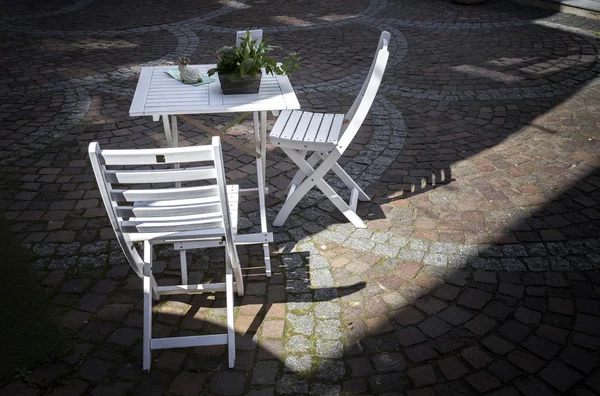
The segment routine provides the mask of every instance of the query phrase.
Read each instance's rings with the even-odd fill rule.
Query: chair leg
[[[227,325],[228,329],[227,333],[228,355],[228,362],[229,368],[233,368],[235,365],[235,336],[234,313],[233,286],[233,274],[229,255],[226,251],[226,299],[227,321]],[[237,282],[241,284],[241,279]]]
[[[239,258],[237,251],[237,249],[234,244],[233,248],[233,252],[231,256],[231,260],[230,262],[233,270],[238,296],[244,296],[244,291],[243,276],[241,270]]]
[[[181,274],[182,284],[187,286],[188,282],[187,263],[186,250],[180,250],[180,256]]]
[[[286,190],[286,195],[294,185],[297,186],[305,179],[307,175],[300,169],[298,170],[292,179]],[[316,165],[319,160],[319,155],[315,152],[308,158],[307,162],[313,167]],[[299,151],[299,155],[306,157],[306,151]]]
[[[149,371],[151,366],[151,350],[152,328],[152,272],[151,268],[152,264],[152,248],[149,242],[145,241],[144,244],[144,275],[143,279],[144,299],[143,337],[143,371]]]
[[[358,200],[363,201],[370,201],[370,199],[362,189],[358,185],[345,171],[338,163],[335,163],[332,168],[332,170],[345,185],[351,190],[356,189],[358,194]],[[319,153],[319,155],[323,160],[327,157],[327,153]]]
[[[360,218],[352,209],[322,178],[331,168],[334,165],[341,155],[332,156],[330,153],[327,157],[316,170],[313,168],[297,150],[289,150],[283,149],[286,153],[299,167],[305,174],[309,175],[295,190],[287,199],[277,216],[274,222],[274,226],[281,226],[298,203],[302,197],[316,185],[330,200],[357,228],[366,228],[365,224]]]

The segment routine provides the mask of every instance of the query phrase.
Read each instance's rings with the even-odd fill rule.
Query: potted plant
[[[258,44],[253,40],[249,31],[247,31],[245,36],[238,47],[227,46],[220,48],[217,52],[219,59],[217,66],[208,71],[209,77],[218,72],[218,74],[223,94],[241,94],[256,93],[259,91],[263,68],[267,74],[290,75],[292,71],[298,68],[299,56],[294,52],[287,55],[279,65],[276,60],[269,58],[268,53],[277,47],[266,44],[266,39]]]

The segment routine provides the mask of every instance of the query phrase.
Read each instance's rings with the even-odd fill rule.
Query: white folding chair
[[[103,150],[96,141],[89,144],[89,153],[93,169],[107,213],[120,245],[134,271],[143,279],[144,300],[143,369],[149,371],[151,363],[151,350],[156,349],[214,345],[228,345],[229,368],[235,365],[235,344],[233,291],[235,286],[239,296],[244,292],[242,276],[235,244],[238,214],[238,185],[226,185],[220,138],[212,137],[212,145],[179,148],[125,150]],[[225,291],[227,308],[227,334],[161,338],[152,339],[152,297],[157,301],[160,295],[189,294]],[[186,249],[192,249],[225,246],[225,283],[188,284],[187,277]],[[159,244],[172,244],[175,250],[180,250],[182,277],[182,284],[173,286],[157,286],[152,271],[153,247]],[[141,257],[136,247],[140,242],[143,246]],[[167,168],[174,164],[181,164],[179,168]]]
[[[389,56],[388,47],[390,34],[385,30],[380,36],[379,43],[371,68],[358,96],[347,114],[323,114],[299,111],[282,111],[269,136],[272,143],[280,147],[299,168],[288,188],[288,195],[274,222],[275,227],[283,225],[291,212],[303,196],[316,185],[332,202],[356,227],[365,228],[365,224],[356,213],[357,200],[366,201],[371,200],[337,162],[353,140],[364,120],[374,100],[381,82]],[[349,204],[344,201],[323,178],[331,169],[351,191]]]
[[[263,35],[263,31],[262,29],[258,29],[256,30],[250,30],[250,34],[252,39],[255,40],[257,45],[261,43],[262,41]],[[242,30],[244,31],[237,31],[236,36],[236,47],[239,47],[241,43],[242,39],[246,37],[246,30]]]

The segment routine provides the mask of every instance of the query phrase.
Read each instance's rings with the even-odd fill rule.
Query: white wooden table
[[[271,275],[269,244],[273,239],[272,233],[268,232],[266,217],[265,197],[266,171],[266,141],[267,111],[277,111],[289,109],[299,109],[300,105],[287,76],[268,75],[263,72],[259,94],[235,95],[223,95],[217,75],[212,76],[217,80],[212,83],[196,87],[184,84],[167,75],[166,70],[178,68],[175,66],[160,66],[156,67],[146,67],[142,69],[130,109],[130,116],[152,116],[155,121],[162,119],[168,147],[178,147],[177,115],[221,113],[253,112],[255,141],[258,188],[241,190],[241,193],[257,191],[260,205],[261,233],[249,234],[238,234],[236,244],[263,244],[267,277]],[[207,75],[207,71],[216,65],[192,65],[200,69],[203,75]]]

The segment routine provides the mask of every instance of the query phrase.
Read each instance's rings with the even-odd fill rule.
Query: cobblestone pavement
[[[509,395],[591,395],[600,393],[600,143],[599,21],[491,0],[482,6],[458,6],[446,0],[216,1],[198,2],[63,0],[42,3],[28,0],[2,3],[0,22],[0,206],[18,238],[36,257],[35,268],[74,343],[72,352],[34,368],[23,381],[0,380],[0,395],[306,394]],[[392,32],[390,61],[380,93],[367,120],[345,158],[344,168],[366,188],[373,200],[358,207],[369,228],[355,230],[318,191],[309,193],[282,228],[274,228],[274,276],[260,276],[261,249],[241,249],[245,269],[247,294],[236,299],[237,365],[227,370],[224,347],[156,351],[151,373],[141,373],[141,283],[129,268],[113,237],[84,151],[91,140],[107,147],[166,147],[160,124],[127,115],[141,65],[165,64],[186,53],[197,63],[214,62],[214,50],[232,42],[235,30],[261,26],[274,43],[302,54],[301,70],[291,78],[304,110],[342,112],[348,108],[366,73],[380,30]],[[164,299],[155,305],[155,336],[201,334],[222,330],[226,319],[222,295],[199,295]],[[294,168],[279,150],[270,147],[268,156],[269,218],[273,221]],[[252,186],[256,170],[244,153],[225,145],[229,181]],[[191,281],[219,277],[219,252],[195,252],[190,273]],[[177,257],[171,249],[158,250],[155,269],[162,284],[176,281]],[[258,229],[257,202],[251,199],[241,202],[243,233]],[[182,145],[198,144],[204,136],[182,126]],[[198,117],[211,126],[226,123],[230,116]],[[247,122],[231,132],[249,141]]]

